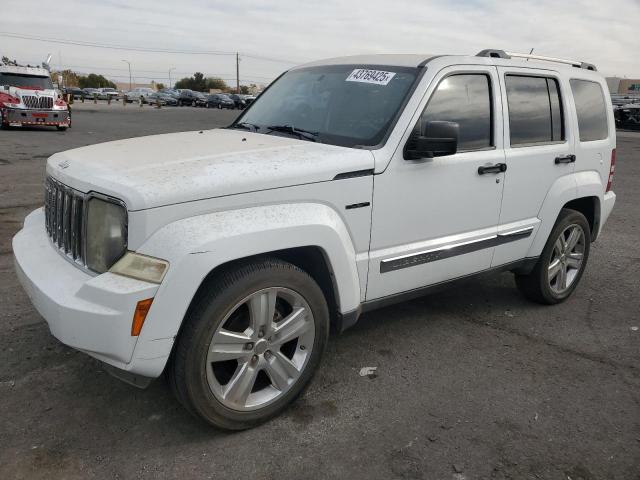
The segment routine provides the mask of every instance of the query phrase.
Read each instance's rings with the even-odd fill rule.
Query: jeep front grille
[[[53,109],[53,98],[47,96],[43,97],[31,96],[21,96],[22,100],[25,106],[29,109]]]
[[[86,267],[84,245],[85,205],[85,195],[47,176],[45,183],[45,222],[47,234],[60,252],[79,264]]]

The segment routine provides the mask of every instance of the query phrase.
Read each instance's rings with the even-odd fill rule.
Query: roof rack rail
[[[519,58],[543,61],[558,63],[564,64],[593,71],[597,71],[595,65],[585,62],[537,55],[511,52],[507,52],[503,50],[491,49],[486,49],[479,52],[476,56],[481,57],[501,58],[504,59]]]

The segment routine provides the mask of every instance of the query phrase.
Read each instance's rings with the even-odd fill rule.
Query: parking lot
[[[449,290],[366,314],[346,334],[332,337],[324,363],[308,390],[285,414],[256,429],[233,434],[214,430],[191,417],[176,401],[162,378],[146,390],[137,390],[109,376],[98,362],[57,342],[20,287],[13,270],[11,238],[20,229],[24,215],[41,205],[45,158],[58,151],[104,141],[168,132],[207,129],[229,124],[239,111],[127,106],[86,103],[74,105],[72,129],[62,132],[51,129],[17,129],[0,132],[0,417],[0,478],[180,478],[355,479],[640,479],[640,132],[620,132],[614,188],[619,198],[603,234],[593,246],[586,273],[575,294],[565,303],[548,308],[526,301],[516,290],[509,273],[464,282]],[[377,366],[377,376],[360,376],[361,368]]]

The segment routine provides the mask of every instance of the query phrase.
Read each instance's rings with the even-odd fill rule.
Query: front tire
[[[267,421],[287,407],[307,386],[318,366],[327,343],[329,331],[329,317],[327,305],[321,289],[307,273],[292,264],[273,258],[265,258],[227,270],[206,284],[187,314],[168,370],[169,382],[177,398],[190,411],[216,427],[233,430],[246,429]]]
[[[526,275],[516,275],[516,284],[520,291],[529,299],[542,304],[555,304],[563,302],[571,295],[577,286],[584,272],[590,251],[591,237],[590,227],[584,215],[577,211],[569,209],[563,209],[560,214],[538,261],[532,271]]]

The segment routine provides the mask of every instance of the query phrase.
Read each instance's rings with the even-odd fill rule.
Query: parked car
[[[194,105],[198,107],[202,107],[206,106],[207,97],[204,93],[198,92],[194,92],[195,93],[196,105]]]
[[[251,95],[241,95],[245,103],[245,108],[252,104],[255,101],[256,97],[257,96]]]
[[[178,106],[196,106],[197,101],[198,97],[197,92],[187,89],[181,89],[178,99]]]
[[[614,113],[616,121],[616,125],[620,128],[640,129],[640,103],[631,103],[614,107]]]
[[[420,295],[445,283],[493,271],[512,271],[518,288],[528,298],[543,305],[564,302],[576,289],[588,263],[591,243],[599,237],[617,199],[612,187],[615,166],[616,128],[605,79],[588,63],[488,50],[475,56],[371,55],[327,60],[287,70],[229,128],[140,137],[77,148],[51,156],[46,164],[45,205],[28,215],[12,243],[18,277],[57,339],[100,360],[112,374],[142,388],[164,373],[177,398],[188,410],[210,424],[227,429],[246,429],[274,417],[298,397],[317,370],[329,340],[330,325],[337,333],[357,323],[360,313]]]
[[[77,87],[65,87],[62,92],[66,95],[72,95],[74,99],[81,99],[84,95],[84,91],[81,89]]]
[[[94,99],[99,93],[98,89],[94,88],[84,88],[83,90],[82,88],[84,98],[87,99]]]
[[[178,100],[180,95],[180,93],[178,90],[174,89],[165,88],[165,89],[160,90],[161,93],[169,95],[175,99]]]
[[[116,89],[112,88],[104,87],[106,88],[101,88],[97,89],[98,95],[98,99],[103,100],[109,100],[109,99],[117,101],[119,99],[120,95],[120,94]]]
[[[243,95],[239,94],[227,94],[228,97],[233,100],[236,109],[242,109],[246,108],[246,102]]]
[[[207,96],[204,105],[206,108],[231,109],[235,109],[235,103],[233,99],[228,96],[224,94],[212,94]]]
[[[146,100],[150,104],[154,105],[158,103],[158,102],[162,105],[177,106],[178,103],[176,99],[170,95],[160,92],[156,92],[149,95]]]
[[[142,101],[142,103],[148,103],[148,96],[156,92],[152,88],[139,87],[141,88],[136,88],[129,91],[125,93],[126,101],[129,103]]]

